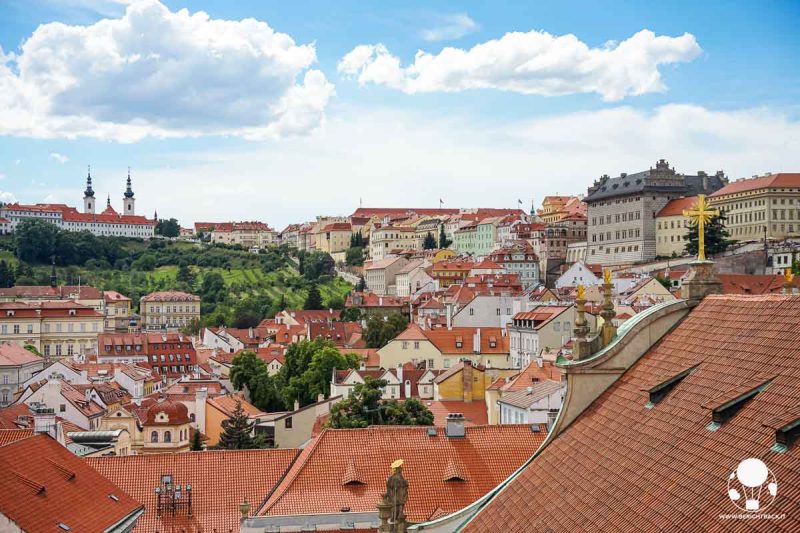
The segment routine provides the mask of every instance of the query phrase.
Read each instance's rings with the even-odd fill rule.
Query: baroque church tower
[[[124,215],[135,215],[135,202],[134,193],[132,190],[131,178],[130,173],[130,167],[128,170],[127,183],[127,187],[124,193],[123,197]]]
[[[86,188],[84,192],[84,213],[95,214],[95,201],[94,192],[92,186],[92,180],[89,167],[87,175],[87,181]]]

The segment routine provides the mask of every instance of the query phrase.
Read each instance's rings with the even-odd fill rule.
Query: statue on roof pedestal
[[[407,501],[408,495],[408,483],[402,475],[402,470],[403,460],[400,459],[391,464],[392,473],[387,480],[386,486],[386,490],[377,506],[380,523],[378,530],[381,533],[406,533],[408,524],[404,512],[404,507]]]

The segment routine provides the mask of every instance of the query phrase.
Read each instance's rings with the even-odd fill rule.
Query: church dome
[[[150,426],[156,425],[169,426],[180,425],[189,423],[190,419],[188,409],[183,403],[164,398],[149,407],[146,414],[145,425]]]

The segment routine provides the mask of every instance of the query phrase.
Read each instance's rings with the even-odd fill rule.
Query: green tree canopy
[[[424,426],[433,425],[434,417],[430,410],[417,399],[410,399],[405,401],[389,400],[381,400],[382,389],[387,386],[387,380],[380,380],[367,376],[362,384],[356,384],[351,395],[347,398],[335,404],[331,407],[328,426],[336,429],[353,428],[363,428],[373,425],[420,425]]]
[[[447,238],[444,225],[443,224],[440,226],[439,241],[438,246],[440,249],[444,249],[448,247],[452,244],[452,241]]]
[[[180,226],[178,222],[174,217],[169,219],[163,219],[158,221],[155,228],[155,232],[157,235],[161,235],[165,237],[174,238],[178,237],[180,234]]]
[[[385,320],[379,316],[372,316],[367,322],[367,327],[364,336],[369,348],[381,348],[408,327],[408,321],[404,315],[400,314],[392,314]]]
[[[309,288],[308,294],[304,303],[304,310],[318,310],[323,308],[321,295],[318,288],[316,283]]]
[[[729,239],[730,235],[725,226],[726,216],[723,211],[719,217],[713,217],[710,223],[705,225],[704,240],[706,256],[709,256],[721,253],[727,250],[733,241]],[[688,233],[684,236],[685,244],[685,252],[689,255],[698,255],[698,226],[694,225],[689,227]]]
[[[235,409],[231,417],[222,422],[222,431],[218,446],[219,448],[231,450],[236,449],[251,449],[264,447],[253,434],[254,423],[250,421],[243,409],[241,401],[237,400]]]
[[[346,252],[345,259],[346,264],[350,266],[358,266],[363,265],[365,259],[364,256],[364,249],[359,246],[354,246],[349,248]]]
[[[16,228],[14,232],[14,239],[17,257],[23,261],[38,263],[45,263],[50,262],[51,257],[56,255],[56,245],[59,232],[59,228],[52,223],[36,219],[29,219],[21,222]]]
[[[429,250],[437,248],[437,242],[432,233],[428,232],[425,237],[423,243],[423,249]]]

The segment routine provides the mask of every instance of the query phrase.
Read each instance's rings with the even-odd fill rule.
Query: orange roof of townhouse
[[[255,507],[269,494],[284,475],[299,451],[293,449],[261,449],[257,450],[214,450],[173,454],[158,454],[87,458],[88,464],[110,481],[114,482],[131,495],[146,504],[146,509],[135,531],[150,532],[168,532],[201,533],[238,531],[240,522],[239,506],[245,500]],[[171,474],[175,483],[192,486],[192,516],[188,516],[185,509],[177,510],[174,516],[169,512],[157,513],[154,489],[159,485],[163,474]]]
[[[504,333],[503,328],[491,327],[454,327],[450,329],[440,328],[425,331],[425,336],[442,354],[509,354],[509,339]],[[474,335],[480,329],[480,345],[477,351],[474,346]]]
[[[426,334],[418,324],[414,323],[410,323],[405,330],[396,336],[393,340],[407,341],[410,340],[427,340]]]
[[[372,261],[365,263],[364,270],[379,270],[384,269],[392,265],[397,262],[405,259],[400,256],[391,256],[386,258],[379,260]]]
[[[44,362],[44,358],[29,351],[18,344],[10,342],[0,342],[0,367],[5,366],[19,366],[39,362]]]
[[[201,297],[190,293],[179,291],[170,290],[168,291],[157,291],[146,295],[141,298],[141,301],[146,302],[151,302],[194,301],[199,301]]]
[[[118,486],[102,476],[85,462],[55,440],[45,435],[37,435],[0,446],[0,506],[0,513],[12,524],[24,531],[34,532],[57,531],[70,531],[92,533],[101,533],[110,530],[126,519],[134,519],[142,510],[143,506]]]
[[[116,291],[106,290],[108,291],[103,291],[103,296],[106,302],[106,303],[123,302],[128,302],[132,300],[130,298]]]
[[[521,465],[542,442],[545,432],[533,433],[528,425],[467,427],[463,438],[448,438],[442,428],[437,429],[436,435],[430,435],[427,427],[376,426],[354,430],[325,430],[302,451],[286,476],[259,511],[259,515],[284,515],[338,513],[345,507],[351,512],[372,512],[385,489],[391,463],[400,458],[404,459],[403,474],[409,484],[408,499],[404,511],[410,522],[420,522],[443,512],[451,512],[474,502]]]
[[[207,400],[208,404],[212,405],[221,412],[229,417],[231,417],[236,410],[237,402],[240,403],[243,410],[248,417],[253,417],[262,415],[265,413],[244,399],[244,397],[240,394],[228,394],[214,397]]]
[[[776,173],[758,177],[736,180],[728,184],[710,195],[711,198],[716,198],[732,194],[746,192],[761,189],[796,188],[800,188],[800,173]]]
[[[552,320],[571,308],[571,306],[540,305],[529,311],[520,312],[515,314],[512,318],[513,321],[533,321],[533,329],[539,329],[547,324]]]
[[[783,291],[785,280],[784,276],[780,275],[756,275],[734,274],[719,274],[718,277],[722,283],[723,294],[757,295],[779,293]],[[799,287],[800,279],[796,278],[792,282],[793,287]]]
[[[767,531],[800,529],[800,507],[796,504],[800,493],[800,447],[790,436],[800,417],[800,295],[713,295],[707,297],[591,403],[485,506],[463,530],[469,532],[494,532],[500,523],[508,533],[548,529],[552,531],[719,531],[733,529]],[[778,481],[778,495],[767,512],[783,517],[779,520],[749,520],[738,525],[719,520],[721,515],[742,513],[728,496],[727,484],[744,458],[761,459]],[[653,403],[653,394],[666,385],[670,387]],[[769,499],[765,486],[761,491],[762,501]],[[565,502],[564,495],[577,495]]]
[[[0,429],[0,447],[17,441],[23,439],[31,437],[34,435],[33,429]]]
[[[426,407],[431,411],[434,416],[434,425],[442,427],[446,424],[447,416],[453,413],[459,413],[463,415],[465,420],[465,427],[483,426],[488,424],[488,413],[486,401],[478,401],[466,402],[462,400],[446,400],[442,401],[424,400]]]
[[[321,232],[333,232],[337,231],[342,232],[351,232],[352,228],[351,224],[346,222],[337,222],[328,224],[321,229]]]
[[[677,216],[682,216],[684,210],[690,209],[696,202],[698,198],[697,196],[692,196],[688,197],[678,198],[670,201],[657,213],[656,217]]]
[[[554,366],[552,361],[543,360],[541,368],[535,359],[517,374],[509,378],[505,379],[500,388],[505,392],[513,392],[524,389],[536,383],[548,380],[558,381],[562,381],[562,373]]]
[[[285,310],[275,316],[279,316],[283,313],[286,313],[296,321],[300,323],[319,322],[325,322],[329,320],[338,321],[342,311],[331,309],[326,309],[322,310]]]

